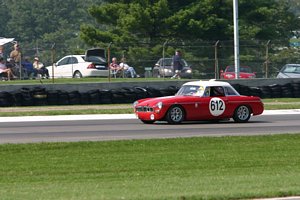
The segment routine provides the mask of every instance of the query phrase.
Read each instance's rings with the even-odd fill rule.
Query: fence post
[[[167,45],[168,41],[169,40],[166,40],[163,45],[163,56],[162,54],[163,58],[162,60],[163,62],[163,78],[165,81],[165,46]]]
[[[268,70],[269,56],[269,45],[271,41],[269,40],[266,45],[266,54],[265,69],[265,78],[268,78]]]
[[[214,47],[215,51],[215,79],[219,79],[219,72],[218,57],[218,48],[219,40],[215,43]]]
[[[55,43],[53,43],[51,47],[51,53],[52,67],[52,83],[54,83],[54,69],[55,61],[54,63],[55,51]]]
[[[111,82],[111,74],[110,71],[111,73],[110,68],[110,49],[112,42],[110,42],[107,48],[107,56],[108,70],[108,82]]]

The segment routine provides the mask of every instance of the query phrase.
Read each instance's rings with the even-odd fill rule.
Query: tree
[[[190,1],[170,0],[118,0],[108,0],[107,3],[95,6],[89,9],[89,13],[97,20],[99,26],[94,26],[86,24],[81,26],[81,38],[90,45],[95,44],[105,46],[113,42],[114,53],[120,55],[125,48],[132,60],[138,60],[142,54],[145,60],[154,60],[161,56],[162,48],[162,44],[168,40],[168,48],[166,48],[166,56],[171,56],[174,52],[174,48],[183,48],[194,45],[198,42],[211,41],[208,45],[213,46],[215,42],[219,40],[226,41],[233,41],[233,9],[232,0],[202,0]],[[297,18],[290,10],[289,4],[285,2],[274,0],[239,0],[239,19],[240,39],[247,41],[248,45],[254,44],[257,45],[259,40],[277,40],[288,41],[292,31],[299,26]],[[207,49],[199,51],[199,49],[193,50],[190,49],[184,53],[189,58],[196,57],[203,60],[213,57],[213,51],[208,52]],[[255,54],[255,49],[247,49],[245,57],[249,61],[256,56],[247,56],[251,52]],[[227,51],[221,55],[227,58],[232,58],[232,51]],[[138,52],[147,52],[147,55]]]
[[[145,1],[128,0],[126,1],[107,1],[110,3],[92,7],[89,11],[99,24],[101,29],[86,25],[82,26],[81,33],[84,40],[88,42],[109,42],[119,43],[131,41],[161,41],[167,38],[176,40],[184,38],[189,38],[192,40],[231,40],[233,35],[232,4],[232,0],[213,0],[183,1],[175,1],[159,0]],[[239,0],[240,26],[241,39],[285,39],[289,38],[292,30],[298,26],[296,17],[289,10],[289,5],[281,1],[269,0]],[[93,40],[89,35],[94,36]]]
[[[0,23],[1,21],[0,33],[4,32],[6,37],[14,37],[19,42],[23,48],[23,54],[32,56],[35,54],[43,55],[43,57],[49,60],[49,51],[45,52],[46,50],[50,50],[51,46],[55,43],[58,57],[62,55],[76,51],[83,52],[87,45],[79,38],[80,25],[83,23],[89,23],[93,24],[93,19],[87,12],[87,8],[95,3],[101,3],[103,0],[87,0],[83,1],[79,0],[57,0],[53,1],[41,0],[25,0],[21,1],[13,0],[2,0],[0,10]]]

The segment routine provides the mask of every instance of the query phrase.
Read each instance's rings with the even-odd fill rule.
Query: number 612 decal
[[[209,103],[209,107],[210,113],[214,116],[218,116],[223,114],[225,110],[225,103],[222,99],[218,98],[212,98]]]

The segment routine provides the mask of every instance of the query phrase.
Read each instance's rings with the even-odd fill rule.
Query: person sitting
[[[122,73],[123,70],[121,66],[117,64],[117,58],[115,57],[112,58],[112,63],[109,65],[111,66],[109,66],[113,76],[116,78],[117,76],[118,74],[119,76],[123,74]]]
[[[4,58],[0,57],[0,74],[3,75],[7,76],[7,80],[11,80],[11,78],[16,78],[16,76],[15,76],[10,68],[6,68],[8,67],[6,66]]]
[[[124,73],[126,77],[128,76],[132,78],[138,77],[137,76],[135,69],[127,64],[126,62],[126,58],[122,58],[120,65],[119,63],[120,67],[124,70]]]
[[[42,78],[47,78],[48,80],[49,76],[49,72],[47,68],[46,68],[42,62],[40,62],[38,57],[35,57],[34,59],[33,66],[36,70],[38,75],[39,74],[40,74]]]
[[[34,65],[30,62],[28,57],[25,57],[24,61],[22,62],[22,66],[25,72],[25,75],[27,78],[31,78],[36,77],[37,71],[33,66]]]

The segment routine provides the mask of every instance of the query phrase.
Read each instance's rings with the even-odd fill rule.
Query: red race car
[[[211,120],[220,120],[233,118],[234,122],[246,122],[250,119],[251,115],[260,115],[264,110],[264,106],[260,98],[255,96],[246,96],[240,95],[228,82],[216,81],[213,80],[209,81],[196,81],[184,83],[175,96],[160,97],[154,98],[141,99],[135,102],[134,103],[134,110],[138,119],[147,124],[151,124],[157,121],[166,121],[171,124],[177,124],[186,121]]]
[[[239,78],[243,79],[247,79],[256,78],[256,73],[251,71],[253,70],[248,66],[240,66],[240,71]],[[233,66],[227,66],[225,70],[226,71],[221,70],[220,77],[220,79],[235,79],[235,67]]]

